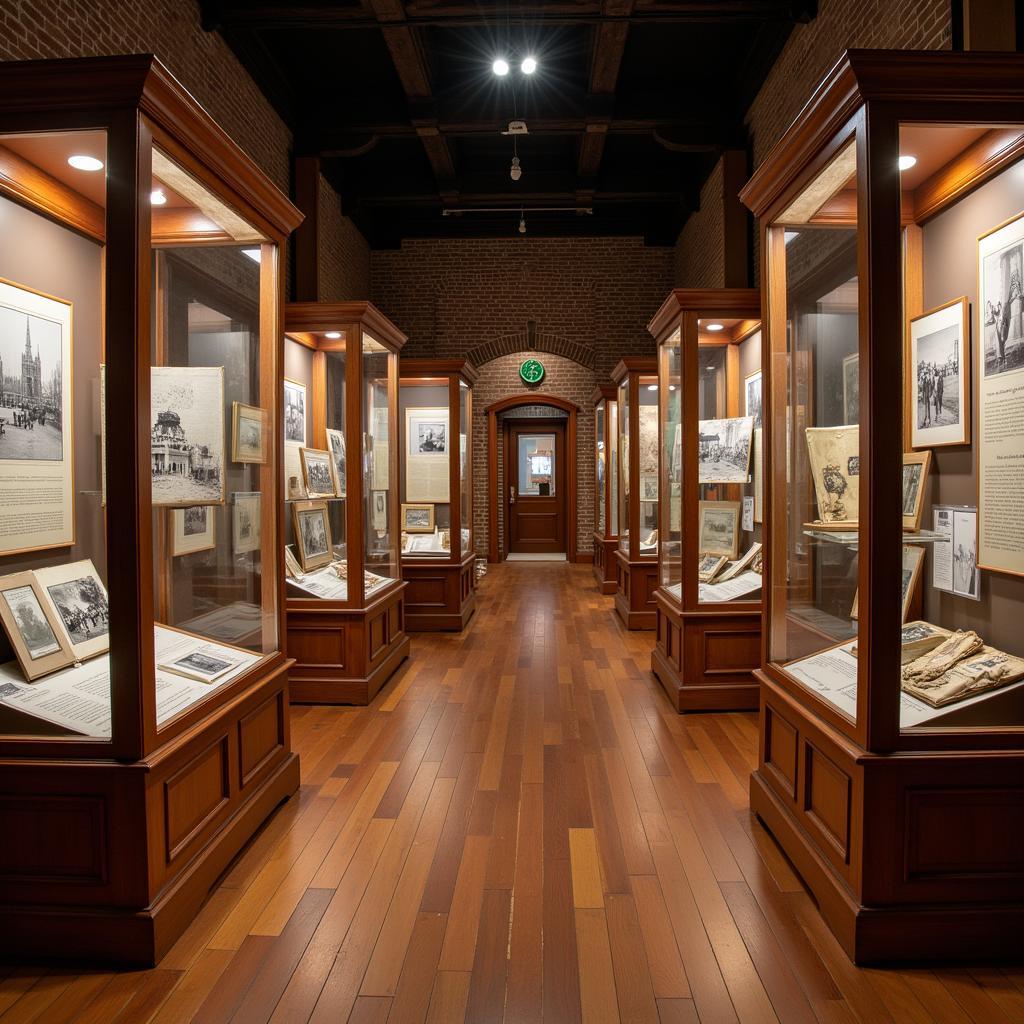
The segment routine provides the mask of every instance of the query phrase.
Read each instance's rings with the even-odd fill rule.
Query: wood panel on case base
[[[606,538],[596,530],[593,534],[593,547],[592,562],[594,574],[601,593],[607,595],[615,594],[617,589],[617,581],[615,555],[618,545],[617,538]]]
[[[160,959],[198,912],[213,884],[271,811],[299,788],[299,762],[290,750],[287,662],[149,757],[133,763],[44,759],[0,760],[0,831],[5,837],[0,858],[0,954],[152,965]]]
[[[873,754],[862,750],[805,708],[759,671],[762,686],[759,769],[751,776],[750,806],[777,838],[815,896],[822,914],[850,957],[859,964],[908,961],[1001,959],[1019,952],[1024,917],[1024,754],[1019,751],[964,752],[954,757],[927,753]]]
[[[658,563],[652,560],[630,561],[621,550],[615,549],[614,556],[617,579],[617,588],[615,592],[615,608],[627,628],[631,630],[654,630],[656,626],[655,592],[658,587]]]
[[[475,553],[471,552],[458,565],[439,561],[434,565],[422,559],[416,561],[402,560],[402,572],[407,588],[404,599],[406,629],[411,632],[460,631],[467,625],[476,608],[475,581]]]
[[[290,674],[292,700],[301,703],[367,705],[409,654],[410,640],[406,632],[404,599],[408,584],[401,582],[390,586],[380,597],[370,600],[365,608],[348,608],[334,601],[289,597],[286,604],[288,649],[295,662]]]
[[[757,710],[759,698],[759,686],[753,674],[760,664],[761,650],[761,614],[759,610],[710,610],[685,612],[659,588],[655,595],[656,607],[656,645],[652,653],[652,669],[677,711],[708,711]]]

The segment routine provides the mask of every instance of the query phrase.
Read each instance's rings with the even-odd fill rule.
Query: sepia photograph
[[[335,497],[335,479],[332,467],[332,459],[330,453],[326,451],[308,448],[300,448],[300,456],[304,481],[307,492],[309,498]]]
[[[210,550],[216,547],[215,509],[210,506],[191,506],[186,508],[169,510],[170,520],[170,545],[172,557],[176,557]]]
[[[235,554],[242,554],[258,550],[261,545],[261,527],[260,523],[261,507],[261,494],[257,492],[237,492],[233,495],[232,518],[232,546]]]
[[[293,524],[296,546],[303,572],[308,572],[329,564],[333,558],[331,534],[327,506],[325,502],[305,501],[292,504]]]
[[[334,479],[335,492],[338,497],[346,497],[346,450],[344,433],[338,429],[327,428],[326,431],[328,447],[331,458],[331,462]]]
[[[931,452],[926,450],[921,452],[905,452],[903,457],[902,480],[902,506],[903,528],[915,532],[919,530],[924,498],[925,487],[930,466]]]
[[[25,677],[29,681],[72,664],[75,658],[56,612],[48,607],[40,585],[32,572],[23,572],[2,578],[0,582],[0,617]]]
[[[697,569],[698,581],[707,583],[711,582],[728,561],[727,557],[723,555],[704,554],[699,557]]]
[[[969,300],[964,296],[910,320],[909,359],[904,371],[907,378],[907,402],[911,412],[912,448],[919,448],[968,443],[970,434],[968,337],[969,327]]]
[[[838,427],[808,427],[805,431],[811,473],[814,484],[820,524],[824,526],[857,522],[859,514],[859,427],[854,425]]]
[[[746,416],[752,418],[754,430],[763,426],[762,411],[762,372],[759,370],[745,377],[745,405],[744,410]]]
[[[699,420],[698,453],[700,483],[746,483],[748,479],[752,436],[754,424],[753,416],[721,419]]]
[[[84,659],[103,653],[109,649],[109,610],[107,593],[92,561],[86,559],[73,563],[47,567],[36,570],[35,575],[44,596],[62,624],[71,642],[75,658]]]
[[[844,423],[848,425],[859,423],[859,352],[845,356],[842,363],[843,404],[844,418]]]
[[[284,379],[284,433],[285,441],[301,445],[306,445],[306,386],[293,380]]]
[[[1024,368],[1024,259],[1024,214],[992,232],[981,240],[979,276],[980,294],[980,320],[983,336],[982,368],[985,378]]]
[[[238,402],[234,402],[232,408],[232,461],[247,464],[261,464],[266,462],[266,454],[264,441],[266,417],[265,410]]]
[[[699,505],[698,522],[698,548],[702,556],[710,554],[726,556],[730,560],[737,558],[738,554],[741,503],[737,501],[701,501]]]

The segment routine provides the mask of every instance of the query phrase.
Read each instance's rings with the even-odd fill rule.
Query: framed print
[[[700,501],[698,519],[698,546],[701,556],[709,554],[726,556],[730,561],[738,557],[741,502],[737,501]]]
[[[159,667],[166,671],[205,683],[213,682],[242,664],[242,659],[228,656],[224,647],[217,645],[207,649],[199,648],[179,658],[160,663]]]
[[[299,382],[285,378],[284,383],[284,438],[286,443],[292,443],[304,447],[306,443],[306,386]]]
[[[903,545],[902,552],[901,599],[901,622],[906,624],[911,604],[920,576],[925,551],[924,547],[913,545]],[[856,620],[858,616],[858,604],[859,590],[854,595],[853,604],[850,613],[850,618]]]
[[[345,437],[342,431],[328,427],[326,431],[328,448],[331,458],[331,464],[334,480],[335,494],[339,497],[346,497],[347,478]]]
[[[859,424],[859,353],[853,353],[843,358],[842,366],[843,409],[844,424],[849,425]]]
[[[0,556],[71,545],[75,543],[73,394],[72,303],[0,278],[0,508],[16,508],[25,504],[25,495],[32,495],[31,515],[6,517],[0,531]]]
[[[814,483],[819,518],[818,527],[845,528],[859,519],[859,428],[855,425],[836,427],[806,427],[805,433],[811,472]]]
[[[235,554],[243,554],[258,550],[261,545],[261,492],[237,492],[233,495],[232,518],[232,547]]]
[[[925,489],[930,466],[931,452],[926,450],[921,452],[905,452],[903,459],[902,488],[902,504],[903,529],[916,532],[919,530]]]
[[[700,420],[699,425],[698,451],[699,465],[699,483],[744,483],[748,482],[752,435],[754,422],[751,416],[733,418]]]
[[[301,577],[303,574],[301,567],[292,549],[292,545],[286,545],[285,550],[285,561],[286,575],[294,578]]]
[[[699,582],[711,582],[728,561],[727,557],[723,555],[704,554],[699,557],[697,569]]]
[[[640,500],[647,502],[658,500],[659,491],[657,475],[643,475],[640,480]]]
[[[304,483],[309,498],[335,497],[335,482],[330,452],[303,447],[299,449]]]
[[[382,534],[387,531],[387,506],[388,490],[371,491],[371,518],[372,528]]]
[[[170,523],[171,555],[175,557],[209,550],[216,547],[215,511],[211,506],[199,505],[181,509],[169,509]]]
[[[910,320],[904,376],[907,390],[905,406],[911,417],[911,449],[970,444],[971,412],[970,407],[969,302],[967,296],[962,296]]]
[[[409,503],[403,503],[401,507],[402,525],[402,531],[408,533],[433,533],[435,529],[435,509],[433,504]]]
[[[980,237],[978,245],[978,363],[977,384],[978,422],[978,567],[994,571],[1024,576],[1024,507],[1019,500],[1021,437],[1024,432],[1024,241],[1024,212]]]
[[[405,414],[406,448],[405,468],[406,474],[406,496],[411,503],[425,502],[444,503],[450,501],[449,456],[449,412],[447,408],[420,408],[407,408]]]
[[[245,464],[262,464],[266,462],[266,411],[260,408],[238,402],[232,402],[232,461]]]
[[[77,659],[82,660],[102,654],[109,649],[109,609],[107,593],[91,560],[86,559],[75,563],[46,567],[35,571],[35,576],[50,607],[56,614],[71,642],[72,651]]]
[[[758,370],[746,376],[744,383],[744,392],[745,398],[744,415],[753,419],[753,429],[758,430],[763,426],[762,411],[762,371]]]
[[[301,501],[293,504],[292,509],[295,544],[303,573],[328,565],[333,559],[332,541],[327,506],[324,501]]]
[[[157,506],[183,507],[224,503],[225,445],[223,367],[196,367],[156,366],[151,368],[151,433],[152,505]]]
[[[23,572],[0,578],[0,617],[25,678],[30,681],[73,664],[76,659],[69,640],[57,616],[44,595],[40,585],[33,572]]]

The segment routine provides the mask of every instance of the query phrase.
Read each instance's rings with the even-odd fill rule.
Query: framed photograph
[[[924,547],[913,545],[903,545],[902,554],[901,599],[901,622],[906,624],[911,604],[920,576],[925,551]],[[858,604],[859,590],[855,594],[849,618],[856,620],[858,616]]]
[[[152,502],[154,506],[183,507],[224,503],[225,445],[223,367],[194,367],[160,366],[151,369],[151,434]]]
[[[408,533],[433,533],[435,529],[435,508],[433,504],[419,503],[403,503],[401,507],[402,523],[402,531]]]
[[[853,426],[806,428],[805,433],[820,522],[814,525],[821,527],[846,528],[857,522],[859,514],[859,427]]]
[[[903,529],[918,532],[920,525],[925,488],[930,467],[931,454],[929,450],[918,452],[905,452],[903,459],[902,492]]]
[[[170,525],[170,543],[171,555],[175,557],[210,550],[216,547],[215,511],[212,506],[199,505],[181,509],[169,509]]]
[[[844,424],[851,425],[859,424],[859,353],[853,353],[843,358],[842,365],[843,406]]]
[[[292,509],[295,544],[303,573],[309,572],[329,564],[333,559],[332,541],[327,504],[322,501],[300,501],[293,504]]]
[[[232,518],[232,546],[235,554],[248,553],[259,549],[261,545],[261,492],[237,492],[233,495]]]
[[[70,643],[56,613],[49,604],[38,581],[32,572],[23,572],[3,577],[0,581],[0,617],[25,677],[30,681],[73,664],[76,659]]]
[[[75,563],[46,567],[35,571],[35,576],[50,607],[56,614],[71,642],[72,651],[77,659],[82,660],[102,654],[109,649],[109,609],[107,593],[91,560],[86,559]]]
[[[759,370],[745,377],[744,386],[745,401],[744,412],[746,417],[750,417],[753,421],[753,427],[756,431],[763,426],[762,407],[762,371]]]
[[[699,557],[698,564],[698,581],[706,583],[711,582],[714,578],[729,561],[724,555],[704,554]]]
[[[410,502],[446,502],[450,500],[449,457],[449,413],[447,408],[433,408],[417,407],[406,409],[405,419],[406,441],[405,471],[406,475],[406,496]]]
[[[699,501],[698,533],[698,548],[702,556],[707,554],[722,555],[731,560],[736,559],[738,555],[741,503],[737,501]]]
[[[751,416],[733,418],[700,420],[699,425],[698,449],[699,469],[699,483],[744,483],[748,482],[754,420]]]
[[[328,451],[308,448],[299,448],[304,483],[308,498],[335,497],[335,482],[331,456]]]
[[[306,446],[306,386],[302,383],[285,378],[284,383],[284,440],[301,446]]]
[[[371,520],[373,529],[382,534],[386,531],[388,525],[387,508],[388,490],[376,490],[371,492]]]
[[[642,476],[640,480],[640,500],[649,502],[658,500],[659,493],[658,480],[657,475],[648,475]]]
[[[238,402],[232,402],[232,461],[247,464],[262,464],[266,462],[266,411],[260,408]]]
[[[71,545],[75,543],[74,486],[74,431],[72,427],[72,303],[0,278],[0,508],[24,506],[26,493],[32,495],[31,514],[12,518],[0,539],[0,556]]]
[[[212,683],[240,665],[242,660],[232,658],[225,654],[223,648],[219,646],[214,650],[195,650],[177,659],[162,663],[158,666],[163,670],[205,683]]]
[[[332,471],[334,479],[335,494],[339,497],[346,497],[347,478],[345,437],[342,431],[331,428],[326,429],[328,449],[330,454]]]
[[[970,406],[969,303],[967,296],[962,296],[910,320],[904,376],[907,390],[905,405],[911,416],[911,449],[970,444],[971,413]]]

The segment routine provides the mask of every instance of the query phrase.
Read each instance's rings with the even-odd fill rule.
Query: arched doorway
[[[502,546],[499,542],[499,416],[515,408],[545,406],[566,414],[565,427],[565,498],[566,536],[566,560],[574,563],[577,553],[577,541],[575,528],[577,491],[576,448],[578,406],[569,400],[547,394],[529,392],[503,398],[487,407],[488,429],[488,511],[489,515],[488,562],[499,562],[502,557]]]

